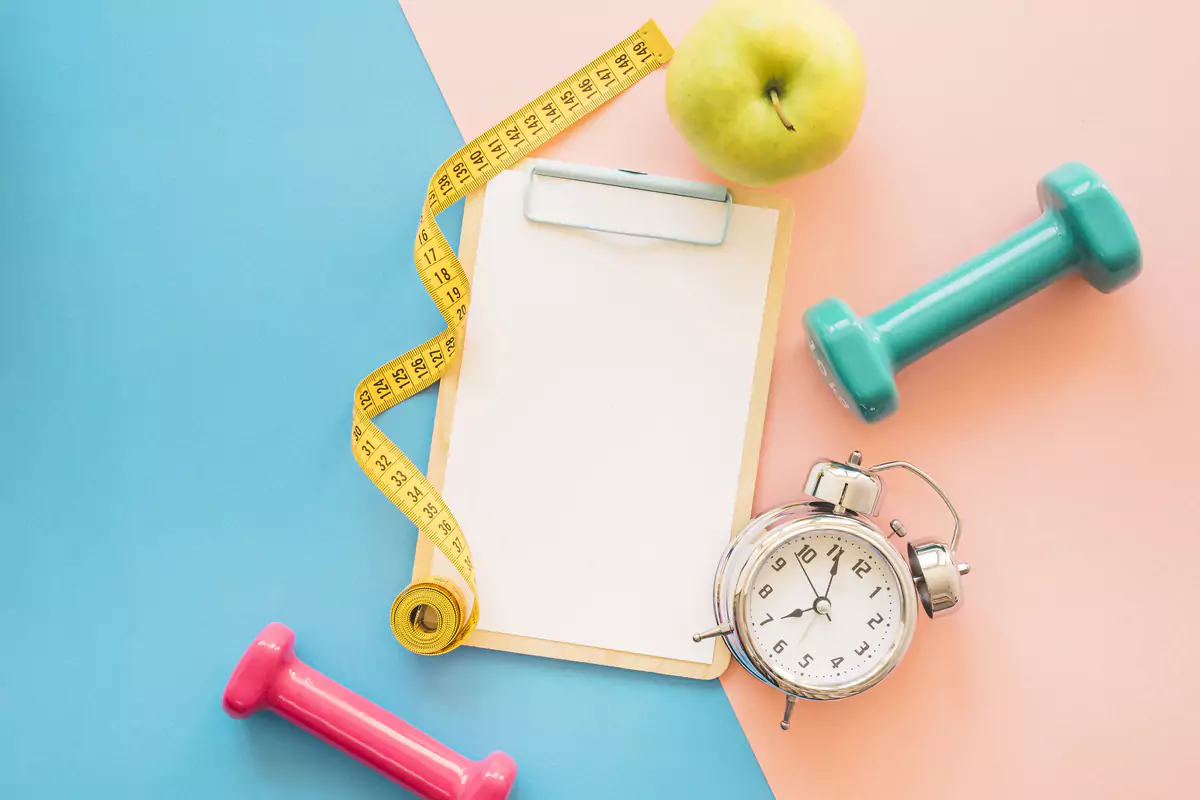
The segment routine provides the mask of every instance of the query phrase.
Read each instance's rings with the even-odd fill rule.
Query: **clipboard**
[[[647,241],[649,249],[637,252],[646,261],[636,268],[655,270],[653,254],[678,253],[664,248],[694,248],[698,264],[702,250],[710,261],[721,248],[730,247],[742,232],[738,222],[745,216],[765,231],[763,219],[775,220],[769,236],[753,247],[765,256],[762,277],[764,283],[754,340],[748,347],[743,334],[739,374],[746,383],[737,387],[744,395],[744,431],[723,430],[727,453],[733,454],[720,464],[730,484],[724,519],[705,519],[706,540],[696,544],[697,552],[679,549],[696,565],[673,579],[687,584],[688,606],[695,617],[696,593],[703,591],[704,616],[681,627],[679,619],[671,622],[689,641],[693,632],[711,627],[711,598],[713,573],[723,547],[750,520],[771,371],[786,275],[788,250],[792,231],[792,210],[786,199],[764,192],[740,188],[734,189],[626,172],[531,160],[515,166],[466,199],[458,257],[474,287],[472,309],[463,338],[461,355],[443,378],[440,386],[427,475],[457,514],[471,545],[479,576],[508,580],[498,565],[488,563],[488,547],[480,547],[481,530],[488,521],[520,513],[521,504],[532,505],[539,488],[516,476],[496,475],[498,482],[514,478],[512,502],[501,508],[496,501],[474,515],[463,513],[471,496],[455,497],[457,484],[446,485],[448,465],[454,454],[454,424],[464,369],[486,372],[489,365],[483,361],[492,340],[479,345],[479,356],[472,363],[472,322],[489,298],[475,275],[482,244],[491,259],[507,260],[511,256],[495,254],[500,243],[492,230],[485,227],[485,211],[503,214],[504,225],[529,225],[545,231],[576,248],[607,247],[631,235]],[[569,629],[559,636],[526,635],[504,629],[521,625],[491,626],[488,611],[500,592],[481,586],[481,624],[466,638],[465,645],[523,654],[701,679],[717,678],[730,662],[726,647],[712,640],[698,645],[709,649],[690,652],[682,658],[673,633],[670,642],[656,642],[650,647],[604,646],[621,638],[621,630],[608,630],[591,643],[585,633]],[[634,191],[641,201],[648,195],[683,197],[693,205],[672,207],[666,221],[693,220],[697,201],[708,201],[708,217],[715,225],[734,226],[729,243],[714,226],[712,239],[698,242],[677,236],[669,230],[614,233],[612,228],[589,220],[547,219],[542,215],[548,211],[560,215],[579,204],[554,201],[540,211],[530,207],[533,183],[544,178],[575,183],[585,191],[615,192]],[[601,613],[627,618],[630,627],[659,621],[657,608],[640,606],[638,585],[622,581],[623,567],[618,563],[609,564],[612,597],[576,597],[562,587],[536,603],[526,600],[518,612],[535,615],[550,607],[557,613],[574,602],[581,612],[591,612],[596,628],[607,624],[597,614],[597,603],[610,606]],[[539,519],[535,516],[521,536],[513,535],[509,543],[538,549],[526,550],[538,557],[561,542],[570,542],[562,520]],[[425,537],[418,537],[413,573],[414,581],[437,573],[453,578],[454,572],[435,562],[442,557]],[[521,454],[526,459],[537,456],[539,448],[557,448],[564,432],[559,428],[542,436],[532,433],[522,441]],[[477,445],[469,459],[458,458],[459,472],[470,472],[478,463],[506,457],[494,450]],[[554,498],[569,507],[584,506],[612,511],[611,505],[600,506],[609,490],[601,488],[590,498],[587,484],[573,506],[570,499]],[[521,389],[534,399],[540,395],[538,370],[529,370]],[[523,592],[535,591],[528,583],[546,575],[544,569],[539,576],[511,577]],[[665,453],[656,468],[669,472],[673,466],[672,453]],[[514,187],[504,184],[522,180],[520,204],[515,201]],[[565,254],[559,265],[545,265],[569,273],[569,259]],[[471,398],[475,416],[487,399]],[[636,388],[649,394],[664,388],[651,385]],[[524,566],[527,560],[510,563],[509,570],[516,571]],[[553,331],[554,313],[547,314],[547,330]],[[636,489],[645,504],[643,492],[653,492],[653,486]],[[518,205],[523,220],[516,221],[514,205]],[[494,204],[504,203],[504,208],[488,207],[489,197]],[[488,383],[484,377],[467,386]],[[612,297],[629,296],[615,289]],[[651,273],[626,270],[625,275]],[[619,387],[615,391],[631,391],[634,387]],[[464,478],[458,484],[472,485],[471,480]],[[638,559],[638,552],[630,552],[629,559]],[[553,308],[553,298],[547,298],[550,312]],[[492,582],[504,588],[513,584]],[[581,428],[588,425],[588,420],[580,420]],[[641,533],[638,542],[649,541]],[[513,608],[505,609],[511,620]],[[669,292],[674,288],[668,286],[659,290]],[[559,452],[577,453],[577,448]],[[669,535],[680,536],[680,532],[672,530]],[[672,357],[659,352],[656,357]]]

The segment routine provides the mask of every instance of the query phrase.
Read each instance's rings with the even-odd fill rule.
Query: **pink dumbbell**
[[[427,800],[504,800],[510,793],[516,774],[516,763],[506,753],[494,752],[480,762],[468,760],[394,715],[350,691],[298,659],[294,654],[295,632],[279,622],[267,625],[242,657],[229,680],[223,698],[224,711],[236,718],[245,718],[265,707]]]

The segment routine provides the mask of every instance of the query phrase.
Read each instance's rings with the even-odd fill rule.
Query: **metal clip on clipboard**
[[[523,195],[523,212],[525,217],[532,222],[563,226],[598,232],[625,235],[707,246],[718,246],[724,244],[729,229],[733,207],[732,194],[726,187],[714,184],[652,175],[628,170],[603,168],[542,160],[537,160],[532,165]],[[599,226],[552,217],[533,209],[532,192],[535,180],[538,176],[573,181],[577,181],[723,203],[725,207],[724,220],[718,235],[709,239],[692,238]]]

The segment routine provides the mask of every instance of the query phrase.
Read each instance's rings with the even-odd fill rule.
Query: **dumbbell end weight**
[[[1141,270],[1141,250],[1133,225],[1118,200],[1097,174],[1082,164],[1070,163],[1053,170],[1038,183],[1037,195],[1044,214],[1026,229],[873,315],[861,319],[845,302],[834,297],[810,307],[804,318],[810,352],[827,384],[841,403],[866,422],[875,422],[892,414],[899,407],[895,373],[926,353],[1033,294],[1067,272],[1077,272],[1100,292],[1111,292],[1135,278]]]
[[[1124,286],[1140,273],[1142,264],[1140,243],[1132,223],[1120,202],[1101,178],[1093,170],[1079,163],[1068,163],[1047,174],[1038,185],[1038,200],[1044,210],[1058,213],[1070,231],[1077,247],[1078,257],[1072,266],[1097,290],[1107,293]]]
[[[877,330],[866,320],[862,319],[840,298],[828,298],[813,306],[804,315],[809,350],[822,377],[840,402],[867,423],[886,418],[898,408],[898,394],[892,362]]]

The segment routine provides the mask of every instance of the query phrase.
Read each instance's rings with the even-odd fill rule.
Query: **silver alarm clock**
[[[961,578],[971,567],[954,559],[962,528],[952,503],[927,474],[908,462],[888,462],[867,468],[861,465],[861,454],[856,450],[846,462],[823,460],[812,466],[804,490],[811,500],[777,508],[755,517],[733,540],[719,562],[714,585],[715,629],[693,636],[694,641],[721,635],[737,661],[751,674],[788,695],[781,727],[787,731],[795,699],[828,700],[847,698],[875,686],[896,667],[912,641],[918,604],[930,618],[955,611],[961,599]],[[907,532],[900,520],[893,520],[885,533],[874,521],[884,490],[879,473],[893,469],[907,469],[928,483],[947,505],[954,520],[954,531],[948,544],[931,540],[908,544],[904,559],[888,541],[892,536],[905,537]]]

